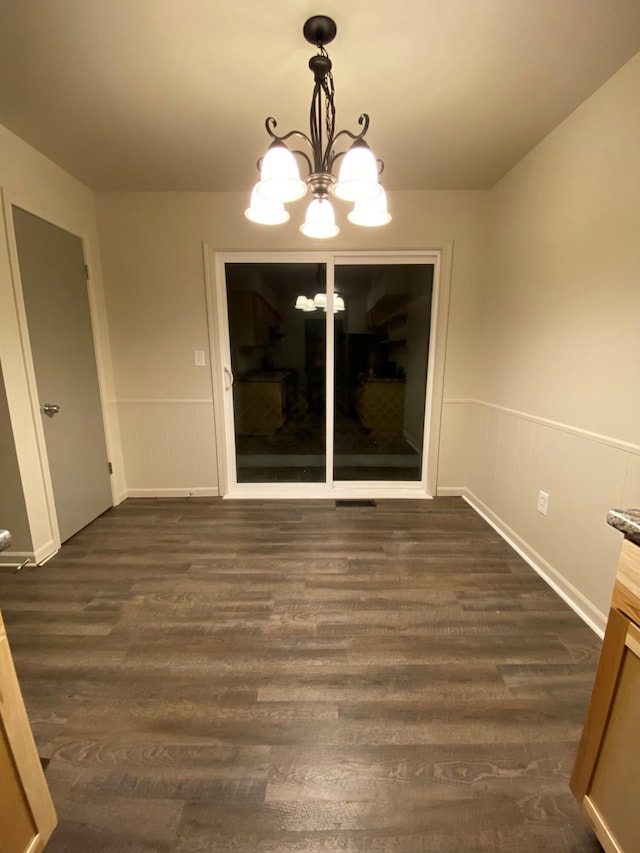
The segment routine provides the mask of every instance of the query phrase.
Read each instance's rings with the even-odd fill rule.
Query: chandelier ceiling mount
[[[327,16],[323,15],[315,15],[308,19],[303,26],[303,34],[306,40],[315,47],[319,47],[330,44],[335,39],[337,32],[337,26],[334,20]],[[329,61],[329,70],[332,65]],[[310,66],[313,59],[310,62]]]

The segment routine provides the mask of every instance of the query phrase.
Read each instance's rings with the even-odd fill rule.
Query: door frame
[[[226,498],[329,498],[432,498],[437,492],[438,465],[451,275],[452,243],[445,244],[420,250],[366,251],[341,250],[329,251],[228,252],[215,250],[203,243],[212,386],[213,386],[220,495]],[[424,432],[423,479],[414,486],[403,483],[366,482],[254,484],[238,484],[235,480],[235,444],[229,333],[225,278],[225,264],[233,263],[325,263],[327,267],[327,281],[333,282],[334,265],[349,263],[390,264],[399,262],[434,265],[434,269]],[[332,449],[332,423],[327,421],[327,456]],[[327,371],[327,394],[333,390],[333,370]],[[327,347],[332,346],[333,326],[327,325]]]
[[[116,427],[110,422],[106,391],[108,385],[107,374],[110,361],[107,344],[98,319],[103,313],[101,283],[93,273],[98,271],[98,265],[92,255],[90,235],[58,215],[33,202],[23,194],[0,187],[2,214],[5,238],[0,249],[0,332],[4,345],[0,349],[7,399],[31,536],[33,552],[28,557],[39,565],[60,550],[61,544],[32,354],[22,287],[12,209],[16,206],[73,235],[81,241],[85,265],[89,272],[87,287],[91,325],[98,379],[98,386],[107,453],[110,460],[119,458]],[[116,477],[111,477],[112,502],[115,507],[123,498]]]

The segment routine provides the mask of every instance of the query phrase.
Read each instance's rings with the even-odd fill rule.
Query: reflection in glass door
[[[345,311],[335,314],[334,401],[334,440],[333,481],[381,481],[408,482],[422,480],[426,393],[434,266],[430,264],[398,264],[336,265],[335,270],[335,292],[344,303]]]
[[[326,314],[322,309],[322,303],[326,304],[326,265],[322,263],[227,263],[225,267],[231,363],[234,378],[233,391],[236,473],[238,483],[284,483],[325,482],[327,478],[326,449]],[[297,298],[304,294],[309,301],[303,309]]]

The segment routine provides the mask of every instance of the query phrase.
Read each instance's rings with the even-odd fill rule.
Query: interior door
[[[61,541],[64,541],[113,505],[87,288],[87,277],[81,238],[14,206],[13,217],[26,317],[43,424],[49,468]]]

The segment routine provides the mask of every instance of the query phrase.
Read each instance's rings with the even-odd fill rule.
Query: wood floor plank
[[[337,508],[332,501],[230,501],[168,498],[127,500],[78,533],[43,568],[0,573],[0,602],[33,730],[60,820],[47,851],[75,853],[233,851],[237,853],[534,853],[593,853],[600,849],[570,794],[568,780],[596,668],[600,641],[466,503],[456,497],[423,501],[378,501],[375,507]]]
[[[271,754],[272,770],[269,779],[267,800],[332,800],[392,802],[416,799],[424,804],[443,799],[457,799],[465,792],[480,795],[490,787],[492,792],[513,793],[518,789],[520,797],[531,794],[532,781],[544,778],[546,782],[545,793],[558,797],[566,794],[565,778],[573,763],[573,751],[566,742],[524,742],[518,743],[461,744],[457,743],[365,746],[345,752],[335,747],[311,748],[274,747]]]

